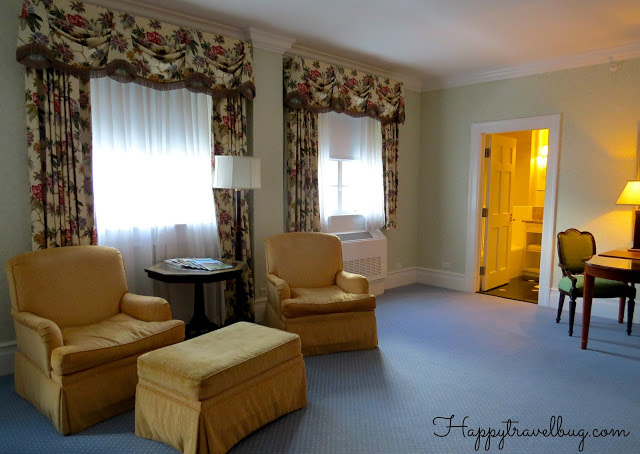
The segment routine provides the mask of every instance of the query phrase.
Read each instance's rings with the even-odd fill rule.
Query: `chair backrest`
[[[589,232],[579,230],[571,228],[563,232],[559,232],[557,236],[558,242],[558,250],[559,262],[569,270],[573,274],[582,274],[584,270],[584,259],[587,259],[596,254],[596,244],[593,235]]]
[[[13,257],[5,265],[9,286],[12,310],[18,312],[25,311],[53,321],[62,327],[87,325],[108,318],[120,312],[120,299],[128,290],[123,261],[120,253],[117,249],[101,246],[70,246],[30,252]]]
[[[343,269],[341,241],[337,236],[325,233],[307,232],[292,232],[274,236],[265,240],[265,245],[267,272],[274,274],[287,282],[291,288],[316,288],[334,285],[336,274]]]

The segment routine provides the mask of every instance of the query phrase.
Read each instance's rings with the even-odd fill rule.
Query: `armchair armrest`
[[[343,271],[339,271],[336,275],[335,279],[336,285],[344,290],[345,292],[357,294],[369,294],[369,282],[364,276]]]
[[[63,345],[63,340],[61,330],[55,322],[38,316],[29,312],[22,312],[12,311],[11,314],[14,320],[18,350],[24,354],[42,368],[47,377],[50,377],[51,367],[51,354],[53,350]]]
[[[159,297],[145,296],[129,293],[125,293],[122,297],[120,303],[120,311],[139,320],[150,322],[159,321],[167,321],[172,319],[171,309],[169,303],[164,299]]]
[[[275,275],[270,273],[267,274],[268,292],[268,299],[273,303],[277,303],[277,306],[279,306],[280,301],[291,298],[290,288],[287,282]]]
[[[575,287],[577,282],[577,278],[573,276],[571,272],[568,267],[561,263],[558,263],[558,265],[561,269],[562,273],[564,277],[568,277],[572,283],[572,286]]]

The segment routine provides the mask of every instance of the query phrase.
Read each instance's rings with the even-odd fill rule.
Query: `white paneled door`
[[[485,273],[482,280],[482,290],[488,290],[508,283],[509,279],[508,263],[511,241],[512,207],[513,209],[512,190],[515,168],[516,139],[494,134],[491,136],[490,155],[488,159],[487,202],[487,215],[485,219],[485,248],[484,261]]]

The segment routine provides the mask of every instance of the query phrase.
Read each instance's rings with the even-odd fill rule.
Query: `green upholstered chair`
[[[572,336],[575,316],[576,298],[583,296],[584,276],[584,260],[596,254],[596,244],[593,235],[589,232],[583,232],[572,228],[557,234],[559,263],[563,276],[558,285],[560,295],[556,323],[560,322],[565,296],[570,296],[569,335]],[[634,309],[636,291],[634,286],[623,282],[600,278],[595,278],[593,294],[593,298],[619,298],[619,308],[618,323],[623,323],[625,301],[628,297],[627,313],[627,334],[630,336]]]

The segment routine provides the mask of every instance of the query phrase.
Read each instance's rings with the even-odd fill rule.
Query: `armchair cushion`
[[[286,317],[298,317],[346,312],[358,312],[375,310],[376,304],[376,300],[374,295],[368,294],[360,294],[348,293],[344,291],[339,287],[334,285],[329,287],[319,288],[291,288],[291,298],[286,300],[281,301],[281,313]]]
[[[594,285],[594,290],[593,297],[598,298],[616,298],[622,296],[630,296],[635,293],[634,289],[625,283],[618,281],[600,278],[595,278]],[[558,284],[558,288],[568,294],[570,293],[572,284],[570,279],[567,277],[563,277]],[[576,297],[582,297],[584,285],[584,278],[583,274],[578,276],[574,276],[576,279]]]
[[[115,315],[120,311],[119,304],[121,298],[128,290],[122,258],[118,250],[112,248],[99,246],[74,246],[34,251],[16,256],[9,260],[6,265],[12,309],[16,312],[31,312],[56,323],[59,327],[79,326],[93,323]]]
[[[340,240],[336,236],[314,232],[291,232],[285,234],[277,235],[265,240],[267,263],[267,273],[275,275],[287,282],[289,286],[307,288],[326,287],[335,284],[335,274],[342,269],[342,253]]]
[[[184,323],[179,320],[172,320],[156,322],[141,321],[126,314],[122,313],[93,324],[76,327],[61,328],[64,345],[53,350],[51,357],[51,365],[53,370],[61,375],[71,374],[75,372],[115,361],[126,357],[139,354],[168,345],[180,342],[184,339]]]

